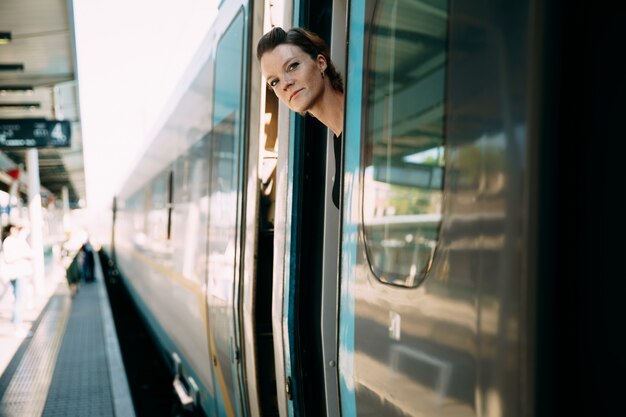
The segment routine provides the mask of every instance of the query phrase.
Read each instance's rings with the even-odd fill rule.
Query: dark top
[[[339,209],[339,196],[341,188],[342,171],[341,166],[341,151],[342,133],[338,137],[334,135],[334,147],[335,165],[335,169],[334,182],[332,192],[332,200],[335,206]]]

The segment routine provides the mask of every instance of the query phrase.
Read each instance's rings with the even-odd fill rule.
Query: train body
[[[574,129],[558,128],[567,116],[576,113],[564,97],[563,88],[576,83],[559,67],[575,60],[564,39],[577,31],[558,16],[560,3],[523,0],[486,2],[443,0],[283,1],[223,0],[217,18],[194,59],[150,147],[115,200],[113,241],[110,250],[125,283],[169,361],[180,400],[206,416],[452,416],[457,417],[554,415],[562,393],[556,371],[567,368],[553,350],[567,341],[567,331],[555,331],[565,301],[555,298],[558,263],[570,256],[557,247],[567,223],[553,214],[566,200],[556,195],[554,164],[568,170],[555,146],[563,145]],[[335,171],[332,136],[316,120],[290,112],[265,84],[255,56],[256,40],[272,26],[305,26],[327,39],[336,66],[346,79],[346,114],[341,153],[343,186],[339,211],[330,200]],[[570,192],[576,185],[572,178],[563,183]],[[591,122],[580,127],[592,132]]]

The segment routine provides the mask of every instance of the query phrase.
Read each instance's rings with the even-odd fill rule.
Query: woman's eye
[[[299,63],[297,62],[295,62],[291,64],[288,67],[288,71],[291,71],[298,67]]]
[[[270,81],[269,84],[271,87],[275,87],[278,83],[278,80],[274,79]]]

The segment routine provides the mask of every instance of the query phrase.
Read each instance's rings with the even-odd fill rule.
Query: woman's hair
[[[1,240],[3,241],[10,235],[12,227],[18,227],[14,224],[9,223],[2,228],[1,235]]]
[[[259,62],[264,54],[271,51],[281,44],[288,44],[298,46],[314,60],[316,60],[318,55],[322,55],[325,59],[327,63],[325,74],[329,77],[332,87],[336,90],[343,92],[343,82],[341,76],[336,70],[331,60],[329,48],[322,38],[310,31],[300,28],[293,28],[286,31],[279,27],[275,27],[260,38],[257,45],[257,58]]]

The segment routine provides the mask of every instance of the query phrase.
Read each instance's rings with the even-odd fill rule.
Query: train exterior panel
[[[171,364],[198,408],[208,415],[234,416],[247,414],[241,390],[242,370],[235,359],[240,350],[238,309],[233,307],[240,302],[238,289],[243,202],[242,191],[244,180],[244,135],[247,130],[245,101],[247,84],[245,73],[248,58],[242,51],[248,49],[249,17],[248,3],[232,1],[221,5],[218,19],[184,78],[170,114],[156,131],[154,142],[147,151],[142,163],[138,165],[119,200],[115,254],[118,266],[131,293],[154,332]]]
[[[487,14],[480,6],[444,1],[425,3],[408,1],[386,2],[353,2],[350,43],[351,58],[349,72],[346,153],[346,199],[344,203],[340,363],[344,414],[427,416],[524,415],[522,387],[528,364],[524,360],[526,324],[522,305],[523,269],[522,205],[527,123],[526,58],[528,51],[528,2],[516,2],[500,13]]]
[[[547,105],[564,96],[558,85],[546,83],[547,74],[557,78],[561,56],[550,57],[543,45],[564,45],[574,31],[557,18],[559,2],[422,0],[304,1],[222,0],[215,21],[154,134],[153,141],[116,200],[113,253],[122,277],[173,368],[173,383],[183,402],[206,416],[356,417],[389,416],[521,417],[550,415],[557,400],[545,401],[564,382],[545,362],[557,358],[552,349],[557,337],[544,331],[560,315],[551,309],[552,274],[558,253],[540,238],[553,236],[551,207],[539,204],[537,194],[555,199],[539,178],[561,160],[550,147],[562,139],[544,113],[561,117]],[[257,40],[273,26],[310,28],[328,42],[335,65],[345,78],[345,119],[341,152],[333,154],[333,135],[314,119],[288,111],[262,79],[255,53]],[[341,176],[343,187],[338,211],[330,195],[334,175]],[[335,156],[343,170],[335,173]]]

